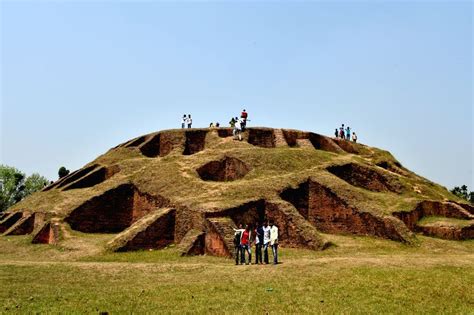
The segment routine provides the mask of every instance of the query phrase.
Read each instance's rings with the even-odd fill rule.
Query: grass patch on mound
[[[463,227],[468,226],[474,224],[474,220],[467,220],[452,218],[443,217],[435,216],[425,216],[418,221],[417,225],[424,226],[444,225],[458,227]]]

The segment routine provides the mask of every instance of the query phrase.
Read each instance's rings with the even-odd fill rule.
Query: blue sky
[[[391,151],[405,166],[430,179],[449,187],[466,183],[474,190],[473,169],[472,2],[389,2],[379,1],[357,2],[113,2],[109,1],[55,2],[1,1],[1,142],[0,163],[14,166],[28,173],[35,171],[56,180],[58,168],[62,165],[75,170],[119,143],[149,132],[178,127],[182,114],[192,114],[195,126],[205,127],[212,121],[227,122],[245,107],[250,113],[251,125],[302,129],[329,135],[342,123],[350,125],[357,133],[361,142]]]

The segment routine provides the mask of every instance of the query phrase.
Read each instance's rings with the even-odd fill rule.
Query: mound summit
[[[143,249],[159,249],[175,243],[184,255],[203,254],[230,256],[232,251],[233,227],[238,223],[252,223],[267,218],[275,221],[280,228],[280,243],[284,246],[323,250],[331,244],[325,238],[326,233],[366,235],[388,239],[409,244],[416,242],[416,233],[453,240],[474,239],[474,208],[452,194],[445,188],[429,181],[404,168],[389,152],[359,144],[330,138],[315,133],[284,129],[248,128],[244,134],[244,141],[233,141],[231,128],[212,129],[185,129],[161,131],[136,138],[117,146],[87,165],[18,203],[0,216],[0,233],[7,235],[31,234],[32,243],[59,244],[66,239],[74,241],[75,230],[84,233],[111,233],[111,240],[103,247],[109,250],[120,251]]]

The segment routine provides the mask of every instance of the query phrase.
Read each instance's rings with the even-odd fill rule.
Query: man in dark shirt
[[[256,249],[256,259],[255,264],[263,264],[262,259],[262,250],[264,239],[263,240],[264,232],[262,224],[263,223],[257,223],[256,225],[257,227],[255,231],[256,235],[255,239]]]

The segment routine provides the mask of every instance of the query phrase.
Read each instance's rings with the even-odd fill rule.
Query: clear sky
[[[473,169],[473,61],[472,2],[380,1],[358,2],[187,2],[1,1],[1,142],[0,163],[14,166],[28,173],[35,171],[56,180],[58,168],[63,165],[74,171],[119,143],[148,132],[179,127],[182,114],[193,114],[195,127],[205,127],[212,121],[227,122],[244,108],[250,112],[251,126],[296,128],[329,135],[342,123],[350,125],[358,134],[360,142],[389,150],[409,169],[450,188],[456,185],[467,184],[474,190]]]

